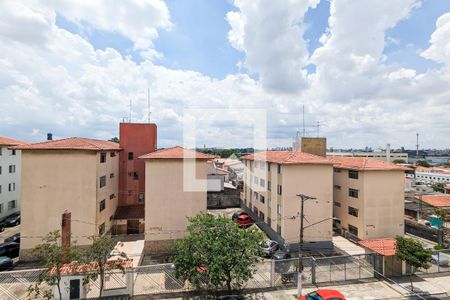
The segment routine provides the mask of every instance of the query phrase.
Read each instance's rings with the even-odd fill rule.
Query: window
[[[348,177],[354,179],[358,179],[358,171],[353,170],[349,170],[348,173]]]
[[[11,155],[16,155],[16,150],[14,149],[12,150],[11,151]]]
[[[260,179],[260,186],[265,187],[265,180],[264,179]]]
[[[16,166],[14,165],[9,165],[9,173],[15,173],[16,171]]]
[[[267,169],[270,173],[271,169],[271,164],[269,163],[267,163]]]
[[[259,212],[257,207],[255,206],[254,205],[253,210],[256,215],[257,217]]]
[[[254,184],[258,184],[258,177],[255,176],[254,179]]]
[[[259,214],[260,219],[263,221],[265,220],[265,217],[264,213],[260,211]]]
[[[138,172],[133,172],[133,178],[134,180],[138,180],[139,179]]]
[[[277,233],[281,235],[281,225],[279,224],[277,224]]]
[[[10,192],[15,191],[15,183],[9,183],[8,190]]]
[[[106,204],[105,200],[101,200],[99,204],[99,210],[100,212],[104,210],[106,206]]]
[[[115,157],[116,156],[116,152],[110,152],[110,157]]]
[[[281,212],[282,210],[282,208],[280,204],[277,204],[277,214],[280,215],[283,213]]]
[[[348,206],[348,214],[354,216],[354,217],[358,217],[358,209],[350,206]]]
[[[265,203],[265,197],[261,195],[260,196],[260,201],[261,203]]]
[[[282,166],[283,165],[279,164],[277,166],[277,173],[280,174],[281,174]]]
[[[354,226],[349,224],[348,227],[348,229],[349,233],[350,233],[356,236],[358,235],[358,228]]]
[[[349,188],[349,196],[354,198],[358,198],[358,193],[359,191],[355,189]]]
[[[100,163],[105,163],[106,161],[106,154],[105,152],[101,152],[100,155]]]
[[[282,195],[282,185],[279,185],[278,183],[277,188],[277,193],[278,195]]]
[[[115,198],[115,194],[111,194],[110,196],[110,200],[114,199]]]
[[[16,208],[17,206],[17,201],[15,200],[11,200],[13,201],[9,201],[8,204],[8,210],[11,210]]]
[[[138,200],[140,202],[144,202],[145,198],[145,194],[143,193],[139,193]]]
[[[255,199],[258,199],[258,193],[257,192],[253,192],[253,195]]]
[[[267,219],[267,223],[270,228],[271,226],[271,219],[269,216]]]
[[[334,201],[334,203],[333,201],[334,206],[339,207],[341,207],[341,203],[339,202]]]
[[[334,171],[336,173],[341,173],[341,169],[339,169],[335,168]]]
[[[341,190],[341,186],[339,185],[334,185],[334,188],[338,190]]]
[[[110,178],[114,178],[114,173],[110,173]]]
[[[129,152],[128,155],[128,160],[133,160],[133,156],[134,156],[133,152]]]
[[[100,188],[104,187],[106,184],[106,176],[102,176],[99,178],[99,182]]]
[[[105,233],[105,223],[102,223],[99,227],[99,235],[101,235]]]

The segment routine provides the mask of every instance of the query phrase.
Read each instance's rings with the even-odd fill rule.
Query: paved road
[[[17,225],[19,226],[11,227],[6,227],[4,231],[0,233],[0,243],[3,243],[5,238],[7,238],[11,236],[20,232],[20,226],[22,225]]]

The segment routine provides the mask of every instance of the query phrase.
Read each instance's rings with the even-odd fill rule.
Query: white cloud
[[[443,63],[448,66],[450,66],[450,13],[446,13],[439,17],[436,23],[436,29],[432,35],[430,41],[430,47],[421,53],[422,57]]]
[[[246,55],[245,66],[252,72],[259,74],[262,84],[266,89],[290,93],[296,92],[303,88],[307,85],[306,78],[306,72],[302,68],[307,65],[308,55],[306,42],[303,38],[304,29],[301,25],[305,14],[309,7],[315,7],[319,1],[297,0],[283,1],[261,0],[235,0],[234,5],[240,10],[236,12],[230,12],[226,15],[231,27],[228,37],[232,46],[239,50],[244,51]]]

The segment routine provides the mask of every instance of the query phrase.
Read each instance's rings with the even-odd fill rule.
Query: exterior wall
[[[346,157],[363,157],[376,159],[384,161],[392,162],[395,160],[400,159],[406,161],[404,162],[408,162],[408,155],[407,153],[403,153],[391,152],[388,154],[385,152],[329,152],[325,155],[329,156]]]
[[[326,138],[312,137],[301,137],[300,151],[316,155],[325,157],[326,155]]]
[[[299,218],[292,220],[288,218],[298,215],[300,208],[300,200],[297,194],[301,193],[318,198],[317,201],[305,201],[305,214],[307,219],[311,223],[327,220],[309,228],[305,229],[304,242],[331,242],[332,234],[332,203],[333,169],[331,165],[281,165],[281,173],[278,173],[278,164],[270,162],[270,171],[267,163],[250,161],[246,161],[246,166],[244,174],[244,187],[242,199],[246,207],[259,216],[259,221],[263,221],[273,232],[278,234],[287,244],[297,244],[299,240]],[[282,185],[282,196],[277,193],[278,185]],[[264,199],[264,204],[261,200],[262,195]],[[265,181],[261,186],[261,179]],[[256,175],[258,183],[254,180]]]
[[[51,231],[60,230],[62,213],[67,209],[71,214],[71,220],[72,240],[76,240],[78,245],[86,245],[90,243],[87,237],[98,234],[100,224],[105,223],[105,231],[109,230],[110,223],[109,219],[117,207],[117,197],[110,200],[109,195],[118,193],[117,175],[110,179],[110,173],[118,174],[118,155],[112,158],[109,151],[105,163],[100,163],[100,153],[92,151],[66,150],[22,150],[22,184],[21,223],[21,259],[28,259],[27,254],[29,250],[41,242],[41,238]],[[106,184],[103,188],[99,187],[99,176],[106,176]],[[99,202],[105,198],[105,210],[99,213]]]
[[[1,169],[0,176],[0,220],[5,218],[11,214],[20,211],[21,183],[21,150],[15,150],[16,155],[12,155],[13,151],[8,149],[8,146],[0,145],[0,165]],[[15,172],[10,174],[9,170],[9,166],[14,164],[15,168]],[[15,191],[9,191],[9,184],[15,184]],[[10,202],[14,200],[16,204],[15,208],[9,208]]]
[[[416,180],[419,181],[427,183],[435,183],[437,182],[450,184],[450,174],[441,173],[433,172],[417,171],[415,172]]]
[[[139,194],[144,195],[145,189],[145,162],[137,157],[157,150],[157,126],[154,124],[120,123],[120,145],[123,150],[119,154],[120,159],[119,190],[119,205],[134,205],[144,203],[144,198],[139,199]],[[128,155],[131,151],[133,154],[133,159],[129,161]],[[133,176],[133,172],[137,172],[138,177],[137,181]]]
[[[105,223],[105,230],[108,231],[113,226],[113,217],[118,205],[119,183],[119,152],[107,151],[106,154],[106,162],[101,164],[100,159],[101,152],[97,152],[97,194],[96,198],[97,202],[96,211],[96,224],[99,226]],[[99,181],[101,176],[106,176],[106,186],[100,188]],[[105,199],[105,209],[100,212],[100,202]]]
[[[145,219],[145,253],[152,253],[165,252],[170,242],[181,238],[186,235],[186,229],[188,222],[187,218],[194,216],[202,212],[206,212],[207,200],[206,183],[203,191],[186,191],[184,187],[183,176],[183,159],[145,159],[146,175]],[[197,160],[195,164],[197,179],[202,179],[206,182],[207,178],[207,170],[206,161]]]
[[[358,233],[357,237],[360,239],[372,239],[389,237],[393,237],[404,234],[404,171],[358,171],[358,179],[349,178],[347,169],[335,169],[334,176],[334,201],[333,212],[334,216],[340,220],[342,228],[348,231],[349,225],[352,225],[358,228]],[[348,214],[348,206],[358,209],[358,217]],[[349,188],[358,190],[358,198],[349,197]],[[336,206],[339,202],[340,206]]]

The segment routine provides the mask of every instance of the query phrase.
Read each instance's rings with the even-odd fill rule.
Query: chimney
[[[52,133],[47,133],[47,140],[49,141],[53,140],[52,135]]]

